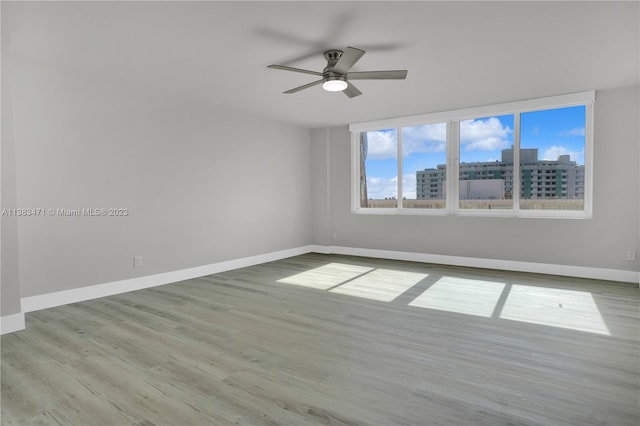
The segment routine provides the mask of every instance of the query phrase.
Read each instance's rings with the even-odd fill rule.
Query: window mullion
[[[397,172],[398,170],[397,177],[397,198],[398,196],[397,205],[397,209],[402,209],[403,189],[403,170],[402,157],[403,153],[402,146],[402,133],[401,128],[396,128],[397,152]]]
[[[520,209],[520,194],[521,190],[520,177],[521,176],[520,169],[520,113],[516,112],[514,115],[514,138],[513,157],[512,180],[512,194],[513,208],[514,212],[518,213]]]
[[[360,178],[360,159],[359,146],[360,132],[351,132],[351,150],[352,172],[352,183],[351,187],[352,197],[352,212],[358,212],[362,207],[360,201],[361,197]]]
[[[593,179],[593,137],[594,103],[587,103],[585,106],[585,128],[584,165],[585,169],[584,178],[584,211],[589,218],[592,214]]]
[[[446,207],[448,212],[452,213],[458,210],[459,198],[459,165],[459,120],[450,120],[447,125],[447,161],[448,165],[446,171]]]

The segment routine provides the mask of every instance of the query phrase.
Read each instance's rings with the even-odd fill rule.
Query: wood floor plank
[[[604,281],[313,253],[187,281],[26,314],[26,330],[1,337],[1,425],[78,424],[159,426],[164,425],[389,425],[636,425],[640,423],[640,296],[637,286]]]

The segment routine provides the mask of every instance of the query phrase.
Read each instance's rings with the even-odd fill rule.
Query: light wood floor
[[[526,425],[639,425],[639,290],[635,285],[332,255],[310,254],[175,284],[26,314],[27,330],[2,337],[2,425],[59,424],[96,425],[423,425],[493,424]]]

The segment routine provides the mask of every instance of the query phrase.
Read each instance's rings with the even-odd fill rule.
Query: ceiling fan
[[[348,72],[360,58],[365,54],[364,50],[359,49],[352,47],[347,47],[344,51],[340,50],[328,50],[323,54],[328,63],[322,72],[308,70],[280,65],[269,65],[270,68],[302,73],[310,74],[322,77],[322,79],[294,88],[284,92],[286,94],[295,93],[319,84],[327,91],[343,91],[350,98],[363,94],[349,80],[374,80],[397,79],[405,79],[407,75],[407,70],[364,71],[354,72]]]

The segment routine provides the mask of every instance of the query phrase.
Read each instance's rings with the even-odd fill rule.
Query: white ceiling
[[[639,84],[639,2],[464,2],[122,2],[14,3],[2,2],[3,41],[9,41],[14,52],[21,57],[51,63],[68,70],[86,69],[102,77],[221,105],[231,109],[310,127],[319,127],[590,90]],[[356,81],[363,95],[349,100],[344,94],[324,92],[319,85],[296,94],[284,95],[283,91],[315,80],[314,76],[267,69],[273,63],[321,71],[326,64],[321,52],[331,48],[343,48],[350,45],[368,51],[353,70],[409,69],[406,81]]]

